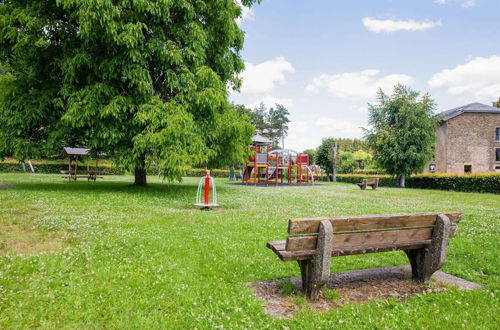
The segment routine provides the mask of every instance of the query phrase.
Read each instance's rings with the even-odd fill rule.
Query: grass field
[[[311,187],[258,187],[233,185],[222,179],[216,181],[221,209],[205,212],[192,208],[198,179],[187,179],[182,184],[166,185],[150,177],[151,184],[145,188],[131,187],[132,178],[125,176],[106,177],[105,181],[66,183],[57,175],[0,174],[0,182],[13,184],[17,189],[0,191],[0,328],[40,327],[45,328],[291,328],[368,328],[372,329],[395,328],[497,328],[499,323],[500,257],[500,195],[388,188],[363,191],[350,184],[327,184]],[[316,312],[305,307],[292,319],[272,319],[264,311],[262,302],[254,298],[246,282],[299,276],[298,265],[293,262],[282,262],[264,246],[267,241],[282,239],[286,236],[287,218],[295,217],[372,214],[456,210],[464,213],[457,237],[451,240],[444,271],[483,285],[485,289],[473,291],[449,291],[413,297],[404,302],[382,301],[346,305],[328,312]],[[332,271],[409,264],[401,251],[332,259]]]

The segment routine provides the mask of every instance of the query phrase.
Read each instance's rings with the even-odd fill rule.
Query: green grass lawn
[[[0,328],[23,327],[62,328],[278,328],[407,328],[498,328],[500,275],[500,195],[390,188],[362,191],[352,184],[326,184],[310,187],[260,187],[233,185],[222,179],[216,180],[221,209],[205,212],[193,208],[198,179],[186,179],[184,183],[168,185],[150,177],[151,184],[145,188],[131,187],[132,177],[106,177],[105,181],[66,183],[58,175],[0,174],[0,182],[14,184],[15,190],[0,190]],[[444,271],[482,285],[486,289],[460,292],[451,289],[446,292],[416,296],[401,303],[381,301],[345,305],[329,312],[316,312],[305,307],[292,319],[273,319],[264,312],[263,302],[254,298],[247,282],[300,276],[295,262],[282,262],[265,246],[266,242],[285,238],[288,217],[300,217],[456,210],[464,213],[457,237],[451,239]],[[403,252],[395,252],[333,258],[332,271],[409,264]],[[24,240],[23,244],[13,247],[15,240]]]

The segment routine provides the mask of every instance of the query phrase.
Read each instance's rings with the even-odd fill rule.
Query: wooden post
[[[258,152],[257,145],[254,145],[254,170],[253,168],[254,174],[254,183],[256,186],[257,182],[257,158]]]
[[[78,159],[77,155],[76,157],[75,155],[75,170],[74,181],[78,180],[77,179],[77,171],[78,163],[77,165]]]
[[[29,160],[28,158],[28,162],[31,172],[34,173],[35,173],[35,171],[30,158]]]
[[[332,160],[333,170],[332,181],[335,182],[336,182],[336,177],[337,171],[336,167],[337,163],[338,151],[339,146],[338,143],[335,142],[332,146]]]
[[[447,253],[448,242],[451,224],[449,218],[443,214],[439,214],[437,217],[432,234],[431,245],[427,248],[412,250],[406,250],[405,252],[409,258],[412,270],[412,278],[417,281],[425,283],[429,281],[433,273],[440,269],[443,265],[445,261]]]

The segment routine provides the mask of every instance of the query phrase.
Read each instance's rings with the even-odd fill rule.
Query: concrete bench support
[[[412,276],[414,280],[421,282],[428,282],[433,273],[440,269],[443,265],[446,259],[450,229],[451,224],[449,218],[443,214],[437,216],[436,223],[433,230],[431,244],[428,248],[417,249],[413,250],[405,250],[405,252],[409,258],[412,270]]]
[[[331,251],[333,244],[333,228],[329,220],[323,220],[320,224],[316,252],[313,258],[308,260],[299,260],[298,262],[300,267],[302,279],[302,288],[308,298],[314,300],[320,296],[321,290],[328,280],[330,276],[331,255]]]

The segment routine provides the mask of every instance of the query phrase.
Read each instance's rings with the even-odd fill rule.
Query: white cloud
[[[241,15],[236,21],[237,24],[240,25],[245,21],[253,21],[255,16],[255,13],[253,9],[249,7],[245,6],[241,3],[241,0],[235,0],[236,4],[239,6],[240,6],[242,12]]]
[[[464,1],[461,5],[462,8],[470,8],[475,6],[476,4],[475,0],[466,0],[468,1]]]
[[[470,8],[475,6],[476,4],[476,0],[435,0],[434,2],[438,4],[443,5],[447,3],[460,3],[461,7],[464,8]]]
[[[298,120],[290,122],[289,127],[288,135],[285,141],[285,148],[290,148],[294,149],[299,152],[311,148],[316,148],[319,144],[317,138],[313,137],[312,132],[309,126],[308,122],[301,120]]]
[[[289,132],[297,134],[301,134],[306,133],[309,131],[309,127],[307,122],[305,121],[297,120],[299,121],[294,121],[290,122],[289,127]]]
[[[289,108],[293,107],[294,101],[290,98],[277,98],[270,95],[267,95],[262,98],[258,99],[254,102],[246,104],[245,104],[248,108],[252,109],[259,106],[261,102],[265,104],[268,107],[274,107],[276,103],[277,104],[281,104],[287,108]]]
[[[380,70],[363,70],[365,71],[336,74],[334,75],[323,74],[314,78],[312,83],[306,86],[306,90],[312,92],[318,91],[323,89],[340,98],[358,98],[373,99],[376,95],[378,87],[385,91],[392,91],[394,85],[398,83],[408,85],[412,83],[414,79],[410,76],[403,74],[393,74],[384,76],[380,76]]]
[[[446,87],[449,94],[456,95],[464,93],[469,93],[480,99],[493,98],[500,96],[500,56],[493,55],[489,57],[477,57],[472,59],[466,63],[451,69],[446,69],[433,75],[428,83],[430,87]]]
[[[337,118],[329,117],[322,117],[317,119],[315,125],[321,128],[327,128],[333,132],[346,134],[347,133],[353,134],[357,133],[360,129],[361,125],[358,124],[352,121],[342,120]]]
[[[365,104],[365,106],[354,105],[350,105],[349,108],[350,112],[354,113],[363,114],[367,114],[368,112],[368,108]]]
[[[366,17],[362,19],[363,24],[369,31],[378,33],[383,32],[389,33],[399,31],[421,31],[433,28],[442,25],[442,21],[433,21],[427,20],[423,21],[409,20],[395,20],[389,19],[381,20],[369,17]]]
[[[241,91],[243,93],[265,93],[271,91],[278,84],[282,84],[286,83],[285,73],[291,73],[295,72],[294,66],[283,57],[281,56],[274,59],[260,63],[255,65],[251,63],[245,63],[245,69],[240,76],[243,80]]]

